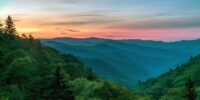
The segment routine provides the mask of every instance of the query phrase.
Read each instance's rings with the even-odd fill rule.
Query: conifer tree
[[[74,100],[74,95],[73,97],[72,89],[71,91],[68,81],[69,83],[69,75],[67,74],[66,73],[62,67],[61,66],[57,66],[54,73],[53,78],[53,80],[51,86],[51,97],[52,95],[51,99],[56,100]]]
[[[65,71],[60,64],[56,64],[48,68],[49,67],[42,68],[44,72],[40,73],[41,75],[40,79],[36,81],[37,82],[32,85],[35,87],[37,88],[33,88],[32,91],[34,93],[32,93],[34,97],[30,100],[35,100],[39,99],[44,100],[75,100],[75,98],[69,84],[69,76]]]
[[[17,35],[17,31],[16,30],[15,25],[11,16],[8,16],[5,22],[5,33],[6,33],[16,36]]]
[[[22,34],[22,38],[26,39],[27,38],[26,34]]]
[[[93,69],[89,68],[87,73],[88,75],[87,74],[87,79],[92,81],[96,79],[96,77],[92,71],[92,70]]]
[[[195,100],[196,99],[196,95],[195,90],[194,82],[191,78],[191,77],[187,80],[184,93],[184,98],[187,100]]]
[[[30,43],[33,44],[34,38],[30,33],[28,36],[28,38]]]

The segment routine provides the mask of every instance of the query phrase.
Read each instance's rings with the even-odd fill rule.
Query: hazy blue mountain
[[[138,80],[144,80],[151,77],[159,75],[175,67],[179,64],[181,64],[188,60],[190,57],[195,55],[200,52],[200,40],[185,41],[173,42],[168,43],[168,42],[155,41],[133,40],[113,40],[94,38],[79,39],[71,38],[55,38],[53,39],[42,39],[41,42],[46,45],[55,48],[60,51],[64,53],[69,53],[75,55],[84,61],[86,65],[92,68],[96,73],[105,78],[125,84],[130,86],[138,82]]]
[[[186,52],[192,54],[194,56],[198,54],[199,54],[199,49],[200,49],[199,45],[200,43],[200,39],[196,39],[198,40],[185,40],[174,42],[166,42],[158,41],[142,40],[122,40],[121,42],[127,43],[130,44],[135,44],[147,47],[160,48],[162,49],[173,50]]]

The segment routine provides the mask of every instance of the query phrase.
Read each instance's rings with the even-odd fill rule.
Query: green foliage
[[[27,56],[28,56],[27,52],[26,52],[22,49],[17,49],[12,51],[7,51],[10,53],[6,53],[4,57],[3,59],[2,57],[2,63],[6,66],[10,66],[8,64],[12,63],[13,60]]]
[[[136,100],[140,98],[141,97],[137,97],[137,94],[135,94],[131,91],[126,88],[121,87],[118,85],[110,83],[107,81],[101,81],[99,84],[94,87],[93,96],[96,97],[100,98],[102,100]]]
[[[195,100],[196,98],[196,94],[193,80],[190,78],[189,78],[186,83],[186,85],[184,91],[183,97],[187,100]]]
[[[64,68],[67,73],[70,74],[72,79],[74,79],[78,77],[85,77],[89,79],[90,80],[95,80],[97,77],[93,74],[95,73],[91,72],[91,69],[89,69],[86,67],[84,67],[76,63],[66,63],[68,64],[64,65]]]
[[[181,100],[185,100],[184,97],[185,98],[190,98],[186,100],[195,100],[196,95],[198,99],[200,96],[200,91],[197,91],[197,93],[195,93],[195,87],[199,87],[200,85],[200,79],[199,75],[200,71],[200,55],[190,59],[188,62],[182,65],[178,66],[174,70],[170,70],[170,71],[156,78],[153,78],[141,83],[137,88],[139,91],[152,94],[154,98],[154,99],[169,100],[174,100],[177,98],[181,98]],[[171,91],[173,90],[176,90],[176,92]],[[188,77],[192,77],[189,79],[188,81]],[[182,88],[184,88],[185,86],[185,89]],[[185,85],[186,83],[186,86]],[[171,94],[172,93],[174,94]]]
[[[76,96],[76,100],[151,100],[151,96],[149,95],[144,95],[137,93],[134,92],[124,87],[119,86],[119,85],[102,80],[98,81],[90,81],[85,78],[79,78],[72,81],[70,83],[73,88],[73,90]]]
[[[89,81],[85,78],[78,78],[74,80],[70,82],[70,83],[73,88],[72,88],[74,92],[74,93],[76,96],[76,100],[91,100],[95,99],[99,100],[98,98],[94,97],[91,96],[93,92],[94,88],[97,84],[99,84],[98,82],[94,81]]]
[[[6,89],[2,88],[0,88],[0,100],[9,100],[9,99],[7,95],[8,95],[8,91]]]
[[[49,100],[51,99],[53,100],[57,99],[58,100],[74,100],[74,96],[72,90],[70,89],[69,82],[69,75],[67,74],[66,73],[63,68],[59,65],[57,65],[57,66],[54,73],[53,72],[53,77],[52,77],[53,79],[51,83],[50,88],[53,89],[49,91],[51,91],[50,95],[51,94],[49,98]]]
[[[184,98],[182,96],[183,88],[169,88],[166,93],[162,96],[161,95],[160,100],[178,100],[176,99],[180,100],[184,100]]]
[[[77,58],[74,56],[70,54],[62,54],[63,58],[64,61],[67,62],[76,63],[82,66],[84,66],[83,62],[82,62]]]
[[[10,65],[6,70],[4,74],[5,78],[4,82],[5,81],[8,84],[10,84],[23,83],[27,81],[34,75],[35,69],[36,64],[34,62],[31,58],[27,56],[28,57],[14,59],[12,63]]]
[[[24,95],[17,85],[12,85],[8,88],[11,88],[9,89],[10,91],[8,95],[9,97],[9,100],[24,100],[23,94]]]

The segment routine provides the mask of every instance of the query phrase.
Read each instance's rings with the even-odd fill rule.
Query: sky
[[[16,25],[17,29],[20,34],[32,34],[36,38],[43,38],[66,37],[82,38],[95,37],[101,38],[120,39],[137,39],[152,40],[173,41],[189,39],[195,39],[200,38],[200,0],[0,0],[0,19],[3,23],[8,14],[12,16]]]

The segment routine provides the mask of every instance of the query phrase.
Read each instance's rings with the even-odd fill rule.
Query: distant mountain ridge
[[[53,39],[41,39],[41,43],[54,48],[64,53],[69,53],[75,55],[85,62],[85,64],[93,69],[96,73],[105,78],[110,79],[115,81],[126,85],[131,86],[137,83],[137,81],[142,80],[159,75],[175,67],[179,64],[181,64],[188,60],[192,56],[194,56],[200,53],[200,46],[197,46],[200,44],[200,40],[183,41],[173,42],[150,41],[142,40],[114,40],[95,38],[78,39],[76,38],[55,38]]]

